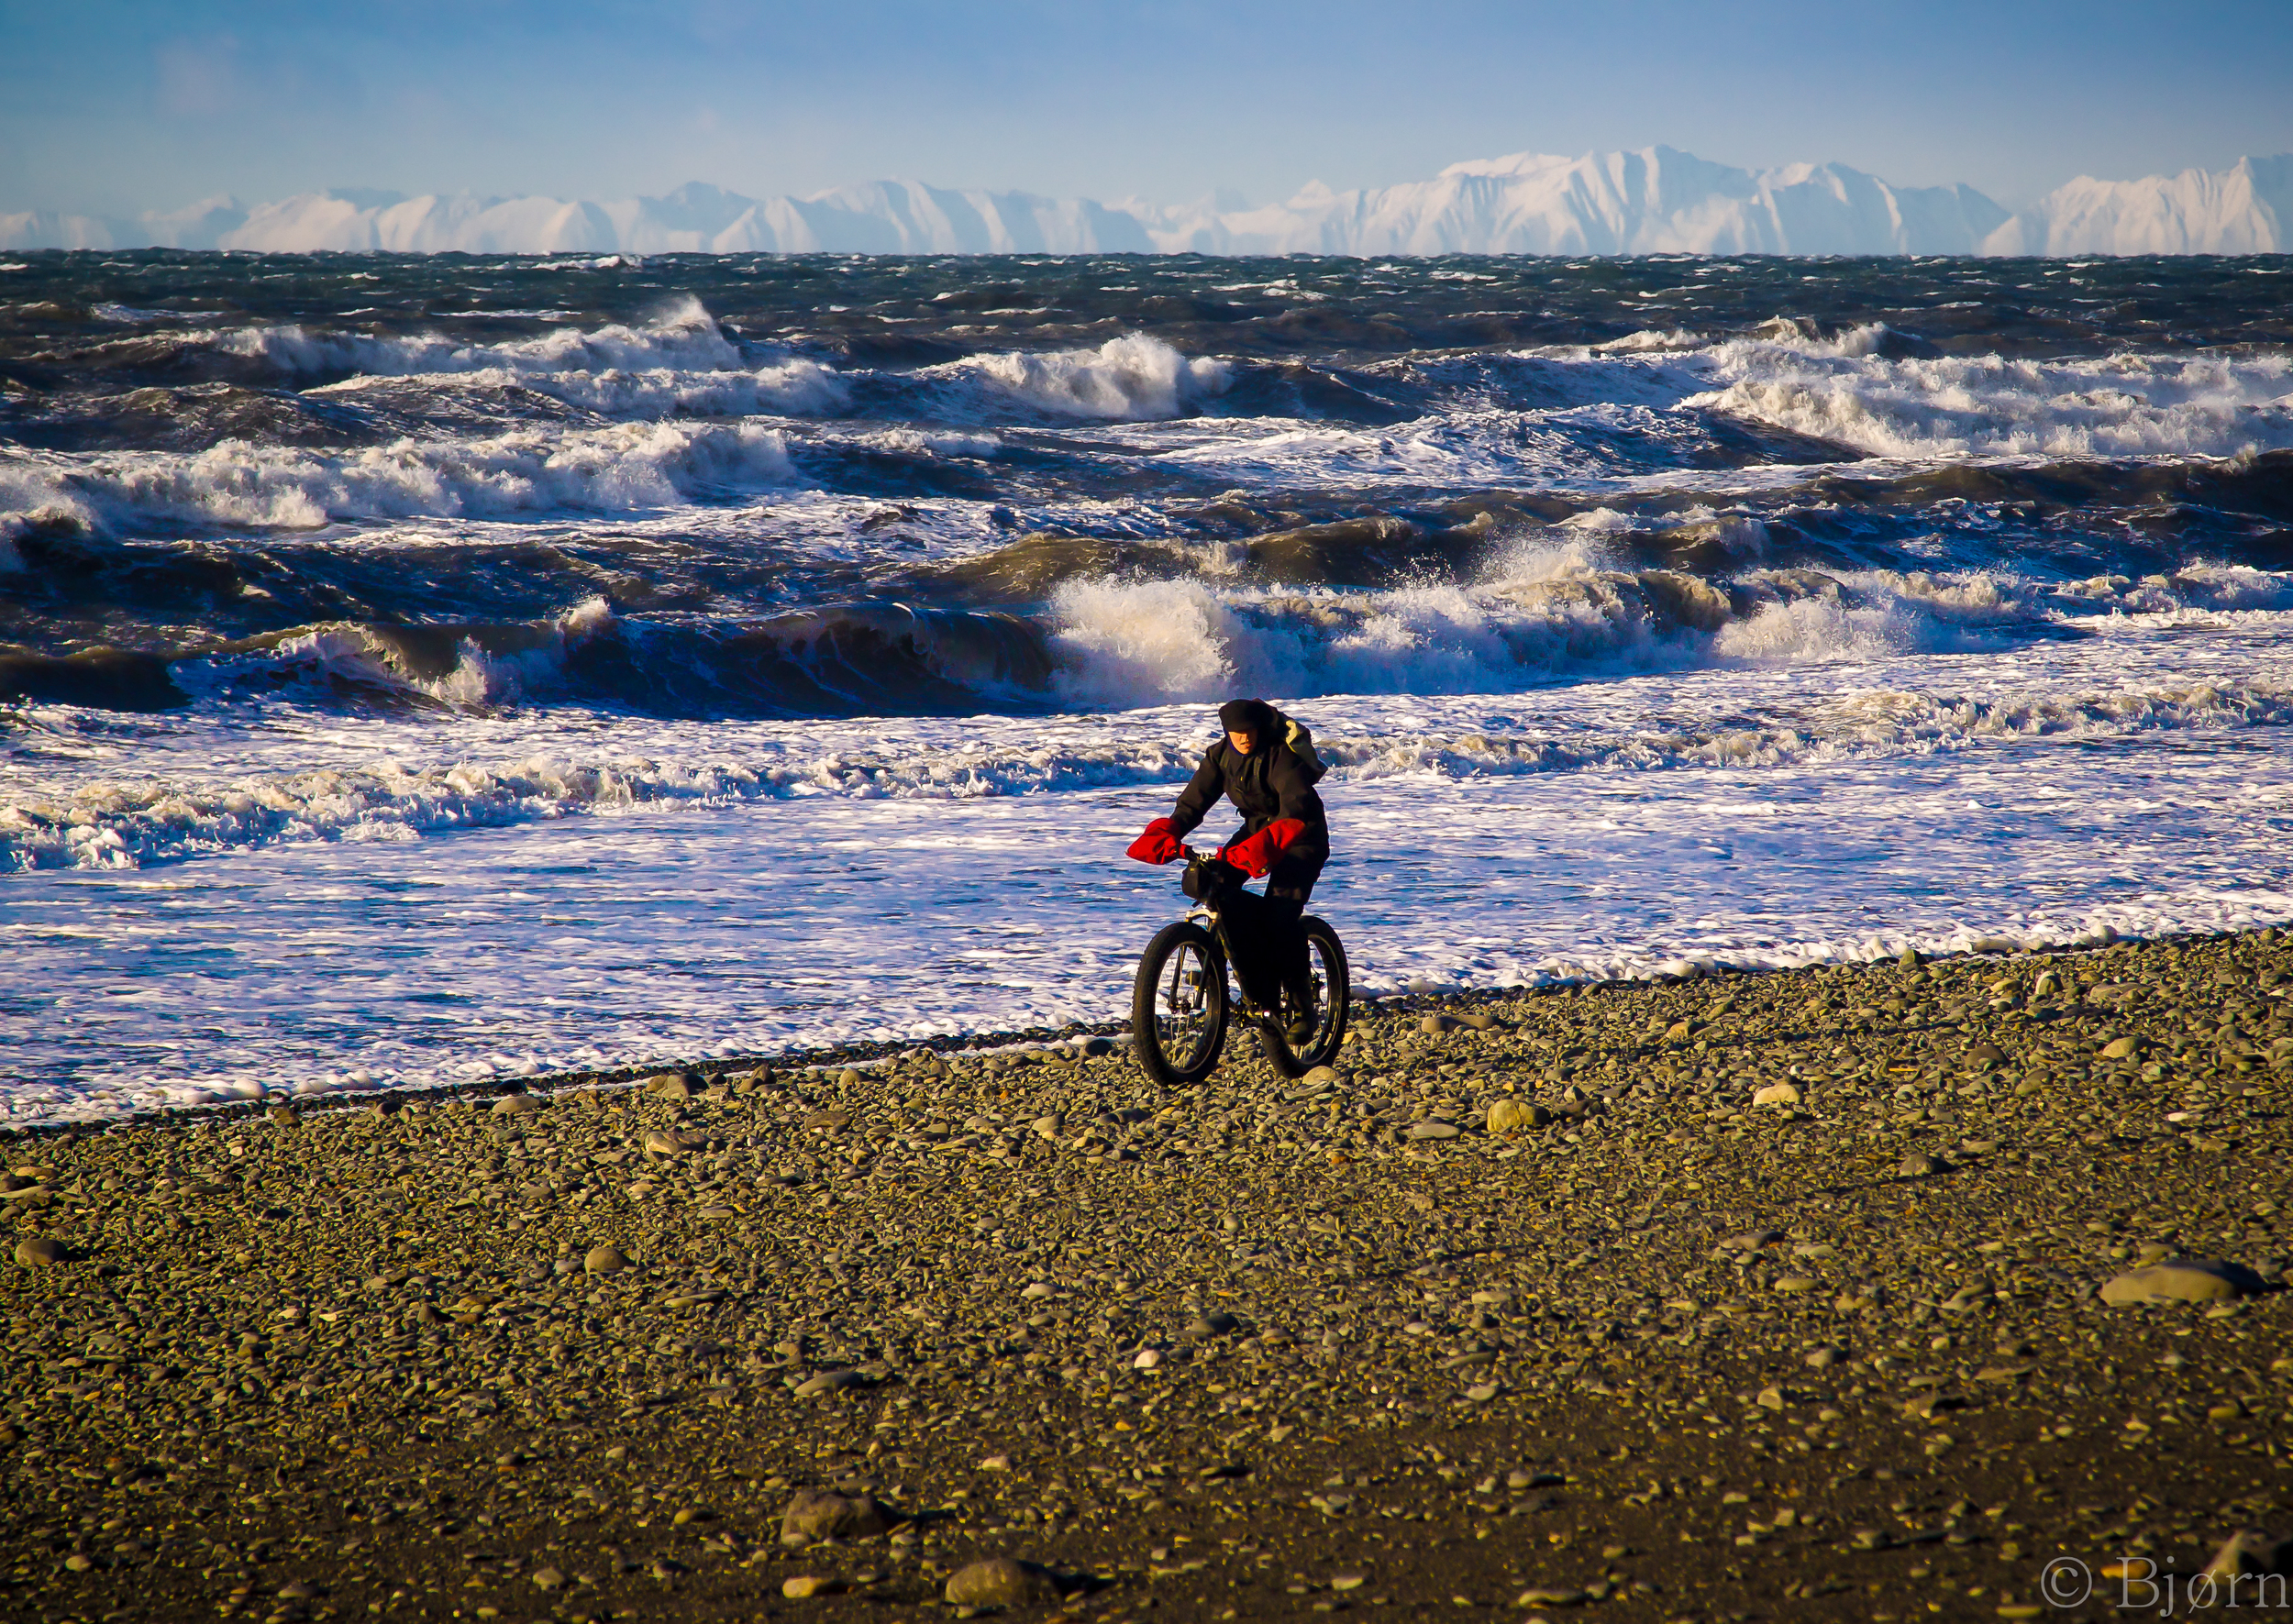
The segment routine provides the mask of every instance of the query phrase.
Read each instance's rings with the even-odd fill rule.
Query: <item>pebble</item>
[[[1439,1141],[1457,1138],[1461,1131],[1453,1123],[1436,1120],[1426,1120],[1412,1123],[1408,1130],[1408,1137],[1416,1141]]]
[[[694,1091],[683,1074],[659,1074],[648,1080],[644,1090],[649,1095],[659,1098],[675,1100],[690,1099]]]
[[[1004,1608],[1051,1603],[1058,1599],[1058,1592],[1048,1577],[1040,1571],[1003,1556],[975,1562],[955,1572],[947,1582],[944,1594],[948,1605],[979,1608]]]
[[[1437,1013],[1429,1013],[1423,1017],[1420,1025],[1421,1032],[1427,1034],[1440,1034],[1452,1030],[1456,1023],[1450,1017]]]
[[[1914,1153],[1904,1157],[1897,1167],[1898,1176],[1905,1177],[1919,1177],[1931,1176],[1947,1171],[1947,1165],[1931,1154]]]
[[[493,1105],[491,1114],[495,1117],[505,1118],[537,1113],[544,1110],[544,1101],[536,1096],[528,1093],[515,1093],[500,1097]]]
[[[33,1267],[58,1265],[69,1261],[69,1250],[52,1236],[34,1235],[20,1241],[15,1249],[15,1258],[19,1266]]]
[[[1342,1080],[1340,1073],[1333,1066],[1322,1065],[1310,1068],[1300,1080],[1303,1086],[1319,1087],[1335,1085]]]
[[[620,1249],[611,1244],[602,1244],[590,1250],[584,1256],[583,1266],[587,1274],[604,1275],[618,1272],[629,1266],[629,1261]]]
[[[780,1537],[783,1545],[797,1546],[828,1539],[862,1539],[884,1533],[892,1524],[885,1508],[870,1495],[848,1497],[831,1492],[806,1490],[799,1492],[784,1512]]]
[[[2200,1260],[2177,1259],[2127,1271],[2106,1283],[2100,1289],[2101,1301],[2113,1307],[2164,1302],[2219,1302],[2254,1295],[2264,1287],[2260,1277],[2237,1265]]]
[[[2123,1036],[2116,1039],[2104,1045],[2100,1051],[2102,1057],[2109,1059],[2121,1059],[2132,1057],[2140,1054],[2142,1045],[2139,1039],[2132,1036]]]
[[[834,1579],[828,1576],[814,1574],[798,1574],[784,1579],[781,1585],[781,1595],[787,1599],[807,1599],[831,1591],[835,1585]]]
[[[531,1574],[532,1584],[546,1591],[556,1590],[565,1584],[565,1576],[562,1571],[552,1566],[545,1566]]]
[[[1795,1106],[1801,1103],[1802,1097],[1799,1088],[1789,1082],[1776,1082],[1760,1088],[1753,1094],[1752,1102],[1756,1107],[1773,1106]]]

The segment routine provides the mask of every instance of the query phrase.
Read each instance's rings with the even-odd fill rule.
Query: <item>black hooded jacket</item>
[[[1320,866],[1329,856],[1329,835],[1324,805],[1305,766],[1280,737],[1272,708],[1258,702],[1240,702],[1232,708],[1246,714],[1255,747],[1247,757],[1236,752],[1224,736],[1212,745],[1196,774],[1178,799],[1170,823],[1180,839],[1201,824],[1222,795],[1232,802],[1245,821],[1235,840],[1254,834],[1279,819],[1296,819],[1307,826],[1287,849],[1284,859],[1309,861]],[[1232,729],[1235,722],[1222,711],[1222,722]]]

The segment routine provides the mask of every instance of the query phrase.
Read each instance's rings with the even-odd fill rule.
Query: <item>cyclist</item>
[[[1180,856],[1182,838],[1199,825],[1222,796],[1230,801],[1245,821],[1220,856],[1251,878],[1268,878],[1263,898],[1233,882],[1210,900],[1218,909],[1245,999],[1267,1011],[1279,1011],[1278,994],[1288,995],[1287,1035],[1293,1044],[1308,1042],[1315,1022],[1307,940],[1300,921],[1330,848],[1324,809],[1314,785],[1325,770],[1313,751],[1310,736],[1264,701],[1230,701],[1218,711],[1224,736],[1212,745],[1194,777],[1179,797],[1171,817],[1155,819],[1127,851],[1131,857],[1160,865]]]

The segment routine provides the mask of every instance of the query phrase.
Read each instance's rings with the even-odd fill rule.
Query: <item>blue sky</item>
[[[258,201],[325,186],[615,197],[700,180],[756,194],[892,176],[1069,194],[1180,201],[1227,187],[1254,202],[1278,201],[1312,178],[1343,187],[1423,178],[1452,160],[1529,149],[1567,153],[1662,143],[1738,165],[1835,159],[1907,184],[1966,181],[2016,206],[2077,173],[2125,177],[2293,149],[2293,3],[2123,5],[2022,0],[1913,4],[1531,3],[1204,0],[751,3],[741,0],[0,0],[0,206],[131,213],[227,192]]]

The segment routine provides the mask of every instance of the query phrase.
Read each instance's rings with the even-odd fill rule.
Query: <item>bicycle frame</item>
[[[1219,949],[1222,973],[1232,965],[1233,946],[1224,935],[1219,910],[1209,903],[1195,900],[1181,917],[1186,921],[1198,923],[1212,935]],[[1258,1018],[1268,1012],[1257,1008],[1241,988],[1236,978],[1234,1005],[1235,1011],[1246,1019]],[[1217,852],[1208,852],[1182,845],[1180,849],[1182,859],[1190,865],[1215,859],[1220,856]]]

